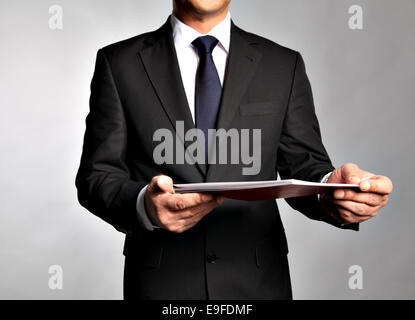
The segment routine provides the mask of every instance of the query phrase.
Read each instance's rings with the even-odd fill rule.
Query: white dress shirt
[[[209,32],[206,34],[202,34],[182,22],[172,14],[171,21],[173,32],[173,37],[181,75],[189,107],[194,121],[195,117],[195,86],[196,76],[199,60],[199,56],[197,50],[191,43],[200,36],[208,35],[212,36],[219,40],[219,42],[213,50],[212,55],[219,77],[221,84],[223,84],[229,49],[230,41],[231,20],[229,12],[225,19],[217,25]]]
[[[200,33],[182,22],[172,14],[170,21],[172,26],[174,43],[183,84],[188,103],[193,120],[195,123],[195,88],[196,76],[199,60],[199,56],[197,50],[191,43],[200,36],[209,35],[215,37],[219,41],[213,50],[212,55],[219,77],[222,86],[223,85],[230,43],[231,21],[230,13],[228,12],[227,17],[206,34]],[[138,196],[136,205],[139,221],[147,230],[151,231],[155,228],[152,224],[146,212],[144,202],[144,197],[147,186],[140,191]]]

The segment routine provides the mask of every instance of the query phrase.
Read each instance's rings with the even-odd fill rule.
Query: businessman
[[[173,0],[173,13],[158,30],[110,45],[98,51],[95,70],[91,85],[90,112],[87,118],[82,158],[76,181],[79,203],[126,235],[125,246],[124,298],[133,299],[292,299],[287,253],[288,248],[284,231],[275,200],[244,202],[201,193],[178,194],[174,192],[173,183],[228,181],[275,180],[278,174],[285,179],[359,184],[360,192],[344,188],[321,195],[286,199],[290,205],[312,219],[324,221],[339,228],[357,230],[360,223],[375,216],[387,202],[393,184],[388,178],[364,171],[354,164],[346,164],[338,168],[333,167],[322,143],[310,87],[301,55],[297,52],[240,29],[232,22],[228,8],[231,0]],[[208,156],[197,158],[201,161],[160,162],[153,157],[160,142],[154,133],[161,128],[173,132],[178,132],[178,124],[185,133],[196,129],[204,135],[211,129],[261,130],[260,171],[254,175],[243,174],[243,163],[234,162],[224,164],[209,160],[210,146],[207,142],[202,145]],[[175,142],[175,153],[191,145],[185,138]],[[249,141],[249,149],[256,143]]]

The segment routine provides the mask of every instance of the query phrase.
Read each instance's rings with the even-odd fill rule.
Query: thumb
[[[360,184],[364,181],[369,179],[375,175],[367,171],[361,169],[355,164],[345,164],[347,165],[342,166],[342,176],[346,183],[356,184]]]
[[[335,169],[330,176],[327,182],[332,183],[343,183],[358,184],[362,181],[369,178],[374,175],[370,173],[361,169],[355,164],[351,163],[347,163],[347,164]]]
[[[173,181],[169,176],[163,175],[160,175],[153,177],[147,189],[149,192],[158,193],[164,192],[169,193],[174,193],[173,185]]]
[[[340,168],[336,168],[330,175],[327,181],[329,183],[346,183],[346,182],[343,176],[342,171],[342,167],[338,167]]]
[[[361,179],[363,171],[355,164],[351,163],[347,163],[341,167],[341,172],[343,179],[345,183],[359,183]]]

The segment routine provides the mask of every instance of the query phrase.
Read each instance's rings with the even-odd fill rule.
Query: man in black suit
[[[258,180],[275,180],[279,173],[282,178],[359,184],[361,193],[346,189],[322,195],[287,199],[290,205],[312,219],[321,220],[341,228],[357,229],[358,224],[376,215],[387,202],[393,184],[388,178],[363,171],[352,163],[334,169],[322,143],[317,119],[315,115],[311,90],[300,54],[260,37],[241,30],[231,22],[228,10],[230,0],[175,0],[173,14],[160,29],[106,47],[98,51],[95,71],[91,86],[90,112],[87,118],[83,152],[76,182],[80,204],[126,234],[124,293],[125,298],[155,299],[292,299],[287,257],[288,249],[283,227],[275,200],[245,202],[200,193],[174,194],[173,183]],[[177,123],[182,123],[185,131],[197,127],[203,131],[212,128],[261,130],[260,171],[254,175],[244,175],[240,163],[158,163],[153,156],[157,144],[153,134],[162,127],[175,132]]]

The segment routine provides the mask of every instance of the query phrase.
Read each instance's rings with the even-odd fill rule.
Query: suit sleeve
[[[131,233],[140,228],[136,208],[136,203],[139,192],[148,182],[132,181],[126,161],[127,143],[127,127],[122,105],[111,70],[109,62],[102,49],[97,54],[95,70],[91,84],[90,111],[86,119],[86,128],[83,149],[80,166],[76,178],[76,185],[80,204],[96,215],[112,225],[118,230],[125,233]]]
[[[320,182],[323,177],[334,169],[329,157],[323,145],[320,132],[319,124],[316,116],[311,87],[306,72],[304,62],[300,54],[297,53],[296,63],[292,80],[291,92],[288,106],[285,118],[278,151],[277,169],[282,179],[297,179],[316,182]],[[288,198],[286,200],[291,207],[301,212],[311,219],[324,221],[341,228],[339,223],[321,209],[320,202],[317,196],[307,196],[309,197]],[[356,225],[351,225],[343,226],[342,228],[355,229]]]

